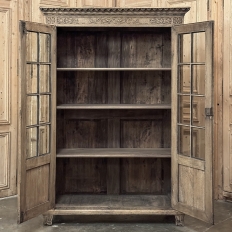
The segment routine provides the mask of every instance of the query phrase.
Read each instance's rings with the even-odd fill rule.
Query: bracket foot
[[[184,226],[184,216],[186,215],[183,214],[179,214],[181,215],[175,215],[175,218],[176,226]]]
[[[44,225],[51,226],[52,226],[53,222],[53,215],[49,214],[45,214],[43,215],[44,221]]]

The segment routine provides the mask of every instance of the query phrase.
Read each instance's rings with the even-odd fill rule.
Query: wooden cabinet
[[[175,25],[181,23],[184,15],[189,9],[179,8],[170,9],[160,8],[148,9],[144,8],[124,9],[112,8],[104,9],[50,9],[46,8],[47,22],[56,26],[21,22],[21,99],[21,122],[20,129],[21,137],[19,148],[21,154],[19,164],[20,180],[19,221],[22,222],[40,213],[45,213],[45,224],[51,224],[53,215],[175,215],[177,225],[181,224],[185,213],[213,223],[212,182],[212,26],[212,21],[187,25]],[[196,53],[198,40],[204,40],[206,45],[201,50],[201,55]]]

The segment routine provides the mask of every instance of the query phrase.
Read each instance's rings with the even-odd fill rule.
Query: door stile
[[[206,29],[206,51],[211,51],[211,54],[210,52],[206,52],[206,76],[211,77],[212,77],[212,78],[206,78],[206,96],[208,96],[205,103],[206,105],[206,109],[212,109],[212,115],[206,116],[206,125],[205,127],[207,128],[206,133],[206,143],[208,147],[206,152],[213,155],[206,155],[206,160],[204,161],[208,164],[205,166],[206,170],[206,179],[208,180],[206,183],[206,212],[208,220],[209,221],[213,224],[214,222],[214,212],[213,203],[214,199],[213,192],[214,187],[213,186],[213,176],[214,178],[213,171],[213,167],[214,169],[213,162],[214,159],[213,154],[214,154],[213,147],[213,140],[214,134],[213,130],[213,75],[213,40],[213,26],[209,25],[208,25]]]

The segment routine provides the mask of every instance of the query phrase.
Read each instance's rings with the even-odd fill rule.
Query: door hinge
[[[205,108],[205,115],[208,116],[213,116],[213,108],[212,107],[210,108]]]
[[[19,30],[22,34],[26,34],[27,32],[26,26],[26,22],[23,21],[22,20],[19,28]]]

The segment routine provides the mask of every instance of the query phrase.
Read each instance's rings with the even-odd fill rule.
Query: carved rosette
[[[159,26],[164,26],[168,27],[173,25],[182,24],[184,15],[190,8],[40,8],[45,15],[47,24],[59,25],[82,26],[132,26],[146,26],[150,27]]]

